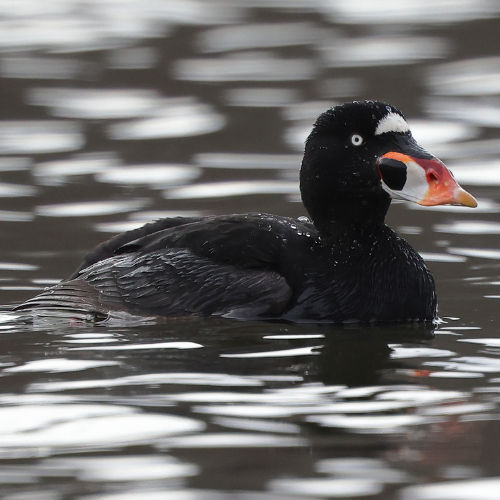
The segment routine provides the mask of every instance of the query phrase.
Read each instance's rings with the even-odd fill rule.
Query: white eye
[[[358,134],[353,134],[351,137],[351,143],[355,146],[360,146],[363,142],[363,137]]]

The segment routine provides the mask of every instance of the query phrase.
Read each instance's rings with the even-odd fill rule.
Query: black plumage
[[[418,253],[383,223],[391,198],[382,187],[376,160],[388,151],[410,152],[415,157],[428,159],[433,157],[417,145],[409,131],[391,131],[376,135],[376,127],[388,113],[402,115],[398,110],[383,103],[367,101],[334,107],[319,116],[306,143],[300,178],[302,199],[312,221],[258,213],[239,215],[163,219],[117,236],[97,247],[70,278],[20,305],[17,309],[51,316],[61,312],[68,316],[102,318],[121,313],[150,316],[217,315],[240,318],[277,318],[295,321],[433,321],[436,316],[436,298],[433,278]],[[362,144],[353,145],[353,133],[362,137]]]

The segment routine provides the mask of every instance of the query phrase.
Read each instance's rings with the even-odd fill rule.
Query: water
[[[187,318],[170,319],[161,324],[118,322],[105,326],[43,322],[27,324],[7,313],[1,314],[0,470],[1,496],[6,499],[260,499],[265,500],[334,498],[416,500],[497,499],[500,482],[499,444],[500,363],[499,318],[500,283],[499,210],[500,62],[497,54],[500,6],[493,1],[426,2],[298,1],[156,0],[0,2],[0,305],[16,304],[71,273],[87,250],[112,234],[163,216],[259,211],[295,216],[304,215],[296,186],[303,141],[317,115],[332,104],[361,97],[387,100],[405,111],[417,139],[443,159],[480,202],[477,209],[394,204],[387,220],[424,255],[437,280],[441,323],[434,331],[415,325],[364,328]]]

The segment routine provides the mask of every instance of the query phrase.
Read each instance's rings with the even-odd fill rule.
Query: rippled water
[[[84,1],[80,0],[0,1],[0,305],[1,376],[0,409],[0,486],[3,499],[204,499],[281,499],[360,498],[407,500],[457,500],[498,499],[500,487],[500,325],[500,161],[500,59],[498,55],[499,5],[495,0],[367,1],[203,0]],[[382,98],[404,109],[417,139],[443,159],[479,200],[478,209],[393,204],[388,221],[422,253],[436,277],[442,322],[434,331],[415,326],[361,328],[186,318],[156,324],[119,322],[103,326],[46,322],[26,323],[6,309],[72,273],[86,251],[109,235],[163,216],[259,211],[301,216],[297,180],[303,142],[315,117],[329,105],[357,98]]]

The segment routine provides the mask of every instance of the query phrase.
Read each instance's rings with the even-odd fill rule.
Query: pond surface
[[[423,254],[436,278],[442,322],[434,331],[420,327],[345,327],[187,318],[171,319],[162,324],[71,325],[53,322],[22,323],[7,313],[1,314],[0,477],[2,497],[8,500],[249,499],[265,500],[335,498],[417,500],[498,499],[500,488],[500,245],[500,55],[498,51],[500,3],[486,0],[449,1],[273,0],[171,0],[167,1],[0,0],[0,302],[6,309],[70,274],[88,249],[114,234],[162,216],[262,211],[294,216],[305,215],[296,187],[303,142],[317,114],[333,104],[358,98],[384,99],[405,111],[417,139],[451,167],[459,181],[480,200],[478,209],[393,204],[387,222]]]

